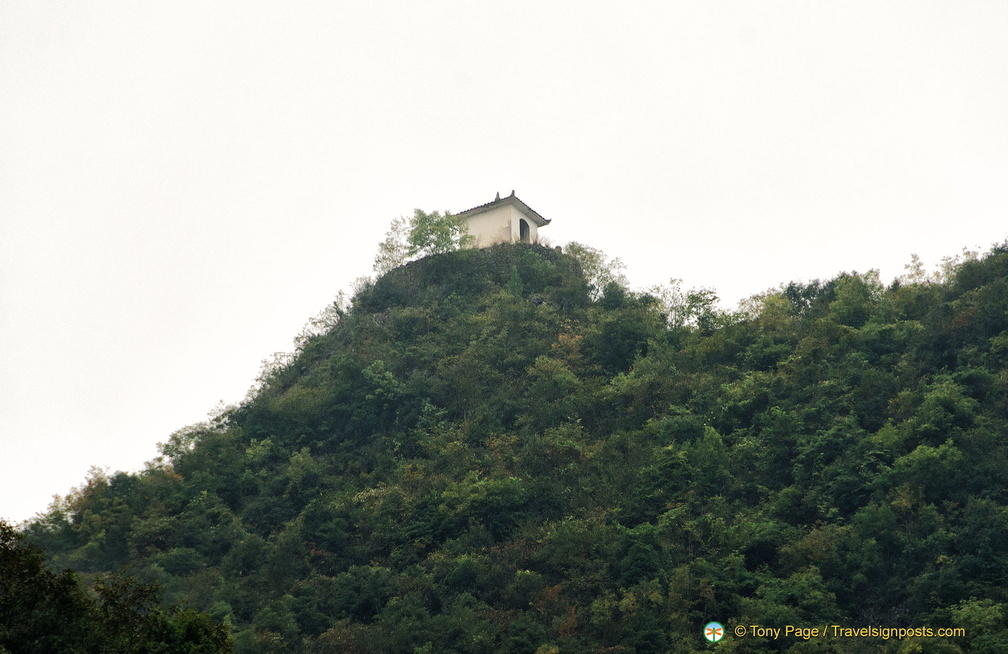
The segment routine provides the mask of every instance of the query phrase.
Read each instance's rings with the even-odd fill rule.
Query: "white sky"
[[[137,471],[175,429],[201,420],[220,402],[239,402],[270,353],[289,349],[304,323],[369,268],[390,221],[417,208],[460,211],[512,191],[554,223],[542,232],[555,243],[580,240],[622,258],[639,288],[681,277],[688,286],[714,286],[730,304],[785,281],[832,277],[840,271],[878,268],[888,282],[915,252],[930,264],[965,247],[985,249],[1008,235],[1008,2],[855,2],[421,2],[0,2],[0,517],[22,521],[83,480],[90,466]]]

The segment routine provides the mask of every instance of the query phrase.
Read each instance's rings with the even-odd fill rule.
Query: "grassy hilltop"
[[[701,296],[640,294],[615,284],[593,289],[576,258],[538,246],[512,245],[431,256],[393,270],[361,290],[330,330],[304,339],[291,360],[269,372],[256,396],[208,424],[181,430],[164,445],[162,461],[137,474],[98,475],[26,530],[30,539],[48,551],[51,565],[89,575],[117,570],[164,587],[165,601],[208,613],[231,628],[239,652],[390,652],[639,653],[704,651],[703,624],[719,619],[730,634],[716,646],[723,651],[1008,652],[1008,248],[1000,247],[936,280],[920,275],[885,288],[873,274],[843,274],[830,281],[791,285],[756,298],[745,312],[721,313]],[[735,625],[964,627],[965,636],[900,640],[734,637]]]

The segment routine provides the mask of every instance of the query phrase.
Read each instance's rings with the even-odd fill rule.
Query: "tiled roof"
[[[504,198],[500,197],[499,193],[494,201],[478,206],[456,214],[459,217],[468,217],[491,210],[495,207],[508,204],[515,207],[520,211],[533,220],[539,226],[548,225],[551,221],[542,217],[542,216],[516,197],[513,189],[510,195]]]

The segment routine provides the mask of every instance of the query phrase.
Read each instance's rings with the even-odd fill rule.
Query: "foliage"
[[[374,264],[374,271],[379,277],[412,259],[451,252],[470,245],[473,239],[468,233],[465,222],[447,212],[426,212],[415,208],[413,216],[409,219],[402,217],[393,220],[384,240],[380,245]]]
[[[609,289],[614,286],[624,288],[628,285],[624,274],[625,264],[618,258],[611,259],[601,250],[577,242],[571,241],[563,248],[565,253],[577,262],[594,298],[598,298]]]
[[[698,327],[706,331],[722,325],[731,318],[718,310],[717,305],[719,299],[715,290],[707,288],[695,288],[684,291],[681,279],[671,279],[668,286],[660,286],[650,289],[649,293],[660,301],[669,325],[673,329],[680,329],[686,327]]]
[[[380,276],[401,265],[406,261],[408,248],[407,241],[410,231],[410,221],[401,216],[393,220],[384,240],[380,243],[373,267],[374,273]]]
[[[28,652],[100,652],[112,654],[150,653],[209,654],[233,651],[226,627],[213,623],[208,615],[189,610],[165,610],[159,607],[157,590],[153,586],[139,584],[122,578],[100,579],[93,585],[93,595],[85,588],[77,574],[67,570],[57,575],[45,569],[43,552],[25,542],[25,537],[4,522],[0,522],[0,620],[0,651],[13,653]]]
[[[690,652],[705,647],[701,627],[712,618],[733,625],[962,626],[967,634],[952,638],[814,642],[727,637],[719,646],[729,651],[1003,651],[1008,639],[1008,335],[1008,247],[954,261],[939,276],[911,275],[887,287],[873,271],[784,286],[755,297],[737,314],[719,310],[712,289],[683,290],[678,282],[643,294],[630,291],[604,253],[572,243],[565,254],[537,246],[518,244],[437,254],[395,268],[359,289],[352,302],[299,341],[297,352],[272,366],[247,402],[170,437],[161,459],[139,474],[99,473],[25,529],[26,537],[50,551],[50,564],[89,574],[122,571],[163,586],[165,597],[230,625],[240,652]]]

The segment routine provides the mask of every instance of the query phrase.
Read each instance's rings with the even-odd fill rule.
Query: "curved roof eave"
[[[499,206],[508,205],[512,206],[516,208],[533,221],[540,227],[550,224],[551,220],[545,218],[522,201],[516,197],[513,189],[510,195],[504,198],[500,198],[499,194],[494,201],[463,211],[455,216],[468,218],[490,210]]]

